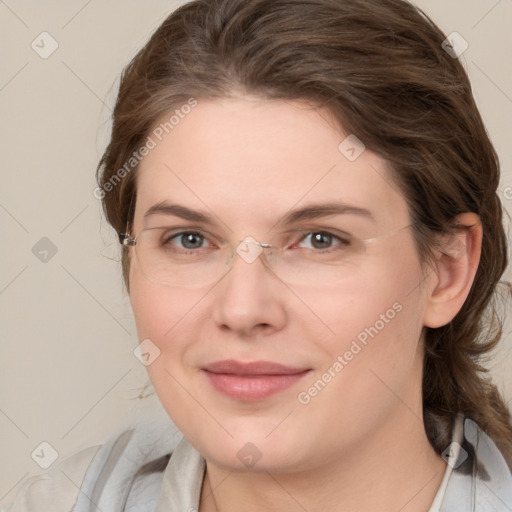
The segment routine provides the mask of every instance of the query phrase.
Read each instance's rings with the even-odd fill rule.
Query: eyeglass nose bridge
[[[268,248],[273,247],[272,244],[264,243],[257,241],[253,236],[248,236],[239,243],[236,249],[236,253],[247,263],[252,263],[257,260],[262,253],[264,248]]]

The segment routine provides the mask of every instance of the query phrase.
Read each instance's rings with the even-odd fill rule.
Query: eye
[[[191,250],[198,249],[208,246],[208,241],[206,237],[196,232],[181,232],[167,238],[162,241],[162,245],[173,245],[178,247],[178,248]]]
[[[331,233],[324,231],[313,231],[315,232],[310,232],[303,237],[299,243],[299,246],[304,246],[302,244],[306,243],[310,244],[312,248],[321,250],[330,249],[337,246],[346,246],[351,243],[347,240],[343,239]]]

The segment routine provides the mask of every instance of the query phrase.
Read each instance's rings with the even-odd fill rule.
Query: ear
[[[483,232],[479,216],[473,213],[465,213],[457,216],[454,220],[454,224],[462,226],[453,236],[443,235],[441,239],[442,249],[436,251],[436,265],[433,270],[435,275],[430,286],[423,317],[423,324],[428,327],[435,328],[443,326],[449,323],[461,309],[470,291],[479,265]]]

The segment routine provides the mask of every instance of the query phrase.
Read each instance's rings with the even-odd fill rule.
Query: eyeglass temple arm
[[[128,233],[119,233],[118,235],[120,244],[123,246],[134,246],[135,244],[135,239],[131,237],[132,236]]]

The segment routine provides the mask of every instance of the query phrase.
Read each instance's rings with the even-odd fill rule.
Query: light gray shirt
[[[151,423],[128,429],[101,445],[80,452],[49,473],[32,479],[23,486],[8,511],[13,512],[115,512],[197,512],[206,465],[205,460],[183,436],[176,445],[173,429],[160,424]],[[459,415],[456,421],[451,444],[443,453],[447,466],[442,482],[428,512],[512,512],[512,474],[496,445],[474,422]],[[144,464],[157,461],[156,465],[152,463],[144,470]]]

